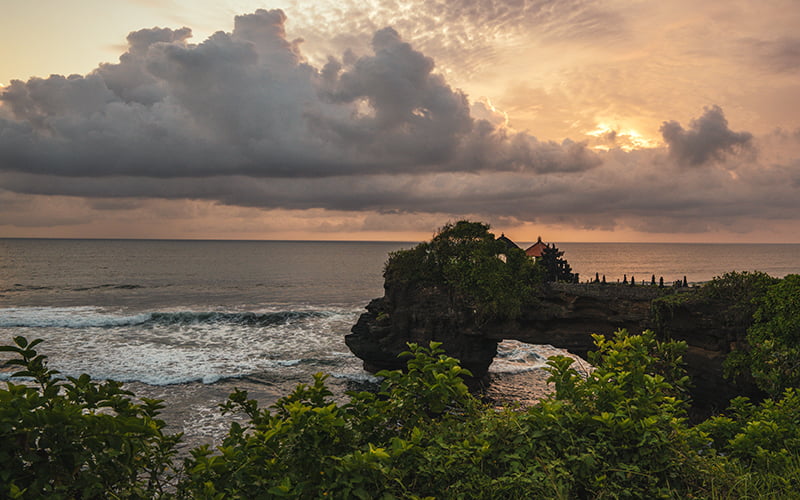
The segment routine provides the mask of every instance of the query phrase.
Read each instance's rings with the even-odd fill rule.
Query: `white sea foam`
[[[303,361],[299,359],[296,359],[292,360],[283,360],[275,361],[274,364],[278,366],[290,367],[299,365],[299,364]]]
[[[93,307],[0,309],[1,327],[13,334],[46,340],[36,349],[49,356],[50,367],[72,377],[86,372],[96,379],[111,379],[126,382],[141,382],[151,385],[167,385],[198,381],[209,384],[225,379],[257,374],[272,374],[279,379],[291,372],[293,376],[341,368],[342,361],[353,357],[344,345],[343,337],[357,318],[358,311],[346,309],[201,313],[178,311],[149,312],[133,314]],[[8,378],[8,373],[0,373],[0,379]]]
[[[343,379],[362,383],[366,382],[371,383],[378,383],[382,381],[382,377],[378,377],[369,373],[365,372],[358,372],[354,373],[332,373],[331,376],[338,379]]]
[[[565,350],[556,348],[550,345],[529,344],[513,340],[507,340],[498,344],[498,353],[489,369],[490,373],[522,373],[535,370],[539,370],[545,367],[549,357],[559,355],[571,357],[576,360],[576,365],[588,367],[588,363]]]
[[[130,326],[145,323],[153,317],[151,313],[143,313],[131,315],[108,313],[97,307],[86,306],[82,307],[30,307],[4,308],[0,309],[0,328],[27,327],[48,328],[52,327],[73,328],[100,327]]]

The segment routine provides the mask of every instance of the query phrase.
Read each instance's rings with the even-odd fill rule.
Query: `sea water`
[[[338,394],[375,379],[348,350],[343,339],[371,299],[383,295],[382,269],[389,253],[414,244],[393,242],[307,242],[0,239],[0,342],[7,343],[16,335],[45,339],[38,349],[49,357],[50,367],[72,377],[86,372],[94,378],[124,381],[137,395],[167,399],[166,417],[173,431],[185,431],[190,445],[219,439],[229,422],[216,408],[236,386],[268,405],[300,383],[309,383],[314,373],[325,372]],[[701,282],[731,270],[762,270],[779,277],[800,271],[800,245],[686,245],[558,243],[573,268],[585,280],[603,274],[609,282],[635,275],[638,280],[664,276],[666,283],[685,277],[692,282]],[[550,347],[504,342],[491,369],[495,395],[525,402],[540,396],[546,374],[541,370],[548,356],[561,352]],[[0,380],[8,379],[10,369],[0,371]]]

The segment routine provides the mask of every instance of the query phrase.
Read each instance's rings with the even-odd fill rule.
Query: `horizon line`
[[[231,239],[215,238],[164,238],[132,237],[48,237],[0,236],[0,240],[39,240],[62,241],[159,241],[182,242],[254,242],[297,243],[382,243],[405,244],[417,244],[428,240],[415,241],[393,240],[370,240],[352,239],[330,240],[314,239],[255,239],[235,238]],[[707,242],[673,241],[662,242],[656,241],[564,241],[555,242],[550,240],[550,243],[565,244],[623,244],[688,245],[800,245],[800,242]],[[524,241],[520,240],[521,243],[532,243],[536,241]]]

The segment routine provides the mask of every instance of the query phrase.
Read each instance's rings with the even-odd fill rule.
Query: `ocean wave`
[[[327,317],[333,313],[321,311],[281,311],[264,313],[246,312],[160,312],[152,313],[149,321],[162,325],[220,324],[230,324],[246,326],[268,326],[280,324],[285,324],[306,319]]]
[[[51,290],[54,288],[49,286],[25,285],[17,283],[7,288],[0,290],[0,292],[6,293],[32,291]]]
[[[213,384],[225,380],[243,378],[238,374],[193,374],[189,375],[170,373],[162,373],[153,372],[137,374],[127,375],[115,373],[100,373],[92,374],[92,379],[97,381],[108,380],[112,380],[124,383],[141,383],[153,386],[165,386],[194,383]],[[14,383],[27,382],[29,383],[35,380],[30,377],[12,377],[12,372],[0,372],[0,382],[13,381]],[[66,375],[62,374],[56,378],[64,379]],[[78,376],[78,374],[65,374],[71,376]]]
[[[130,284],[104,284],[100,285],[81,287],[71,288],[70,291],[82,291],[105,290],[109,289],[120,290],[128,290],[144,288],[142,285]]]
[[[135,325],[144,323],[151,318],[151,314],[145,313],[130,315],[124,315],[102,312],[92,307],[25,307],[0,309],[0,327],[11,328],[24,328],[28,327],[45,328],[51,327],[72,328],[105,327],[114,327]]]
[[[216,325],[234,325],[260,327],[287,324],[314,318],[326,318],[336,313],[327,311],[286,311],[259,313],[251,312],[150,312],[134,314],[111,313],[89,307],[54,308],[52,307],[0,308],[0,327],[22,328],[27,327],[52,327],[69,328],[141,326],[153,325],[172,326],[207,324]]]
[[[576,360],[575,368],[582,372],[590,369],[590,365],[579,357],[559,348],[544,344],[528,344],[523,342],[511,340],[505,340],[498,344],[497,355],[490,366],[489,371],[495,374],[519,374],[546,368],[549,357],[558,355],[571,357]]]
[[[127,283],[109,283],[97,285],[92,285],[73,287],[59,287],[40,285],[29,285],[17,283],[7,288],[0,290],[0,292],[9,293],[17,292],[56,291],[81,292],[85,291],[108,290],[131,290],[145,288],[143,285]]]
[[[259,381],[258,376],[267,373],[274,377],[277,373],[280,380],[289,374],[284,369],[295,369],[307,365],[315,367],[315,363],[300,359],[272,360],[261,361],[250,366],[219,366],[219,363],[207,362],[196,364],[188,364],[182,368],[171,367],[163,369],[163,355],[157,354],[144,362],[145,366],[135,365],[125,362],[108,363],[96,362],[91,368],[81,369],[74,366],[59,367],[61,373],[56,377],[63,379],[70,375],[75,377],[88,372],[93,380],[113,380],[125,383],[142,383],[153,386],[165,386],[194,383],[213,384],[226,380],[246,379]],[[11,377],[18,371],[17,367],[0,370],[0,382],[11,381],[17,382],[33,382],[32,377]],[[342,378],[359,382],[373,382],[382,380],[369,374],[357,374],[333,374],[334,378]],[[160,364],[162,369],[157,369]]]
[[[332,373],[331,375],[333,378],[346,380],[348,381],[367,384],[377,384],[381,382],[384,378],[365,372],[357,372],[355,373]]]

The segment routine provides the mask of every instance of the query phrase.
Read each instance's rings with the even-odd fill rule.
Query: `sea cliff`
[[[518,318],[499,320],[481,318],[470,303],[444,287],[415,285],[407,283],[386,281],[384,297],[372,300],[345,340],[352,352],[364,361],[364,367],[369,371],[403,368],[403,361],[396,356],[407,348],[407,341],[425,345],[430,341],[440,341],[448,354],[461,360],[463,366],[471,371],[477,381],[483,380],[496,352],[498,341],[509,339],[535,344],[550,344],[583,357],[594,347],[592,333],[608,337],[619,328],[639,332],[652,328],[659,338],[681,340],[687,342],[686,367],[692,379],[692,394],[694,407],[704,414],[724,407],[731,397],[742,394],[758,396],[758,390],[744,381],[732,382],[723,378],[723,361],[730,351],[740,344],[750,323],[746,313],[737,321],[731,321],[731,304],[723,300],[708,299],[695,288],[585,284],[546,283],[537,288],[531,305],[525,307]]]

